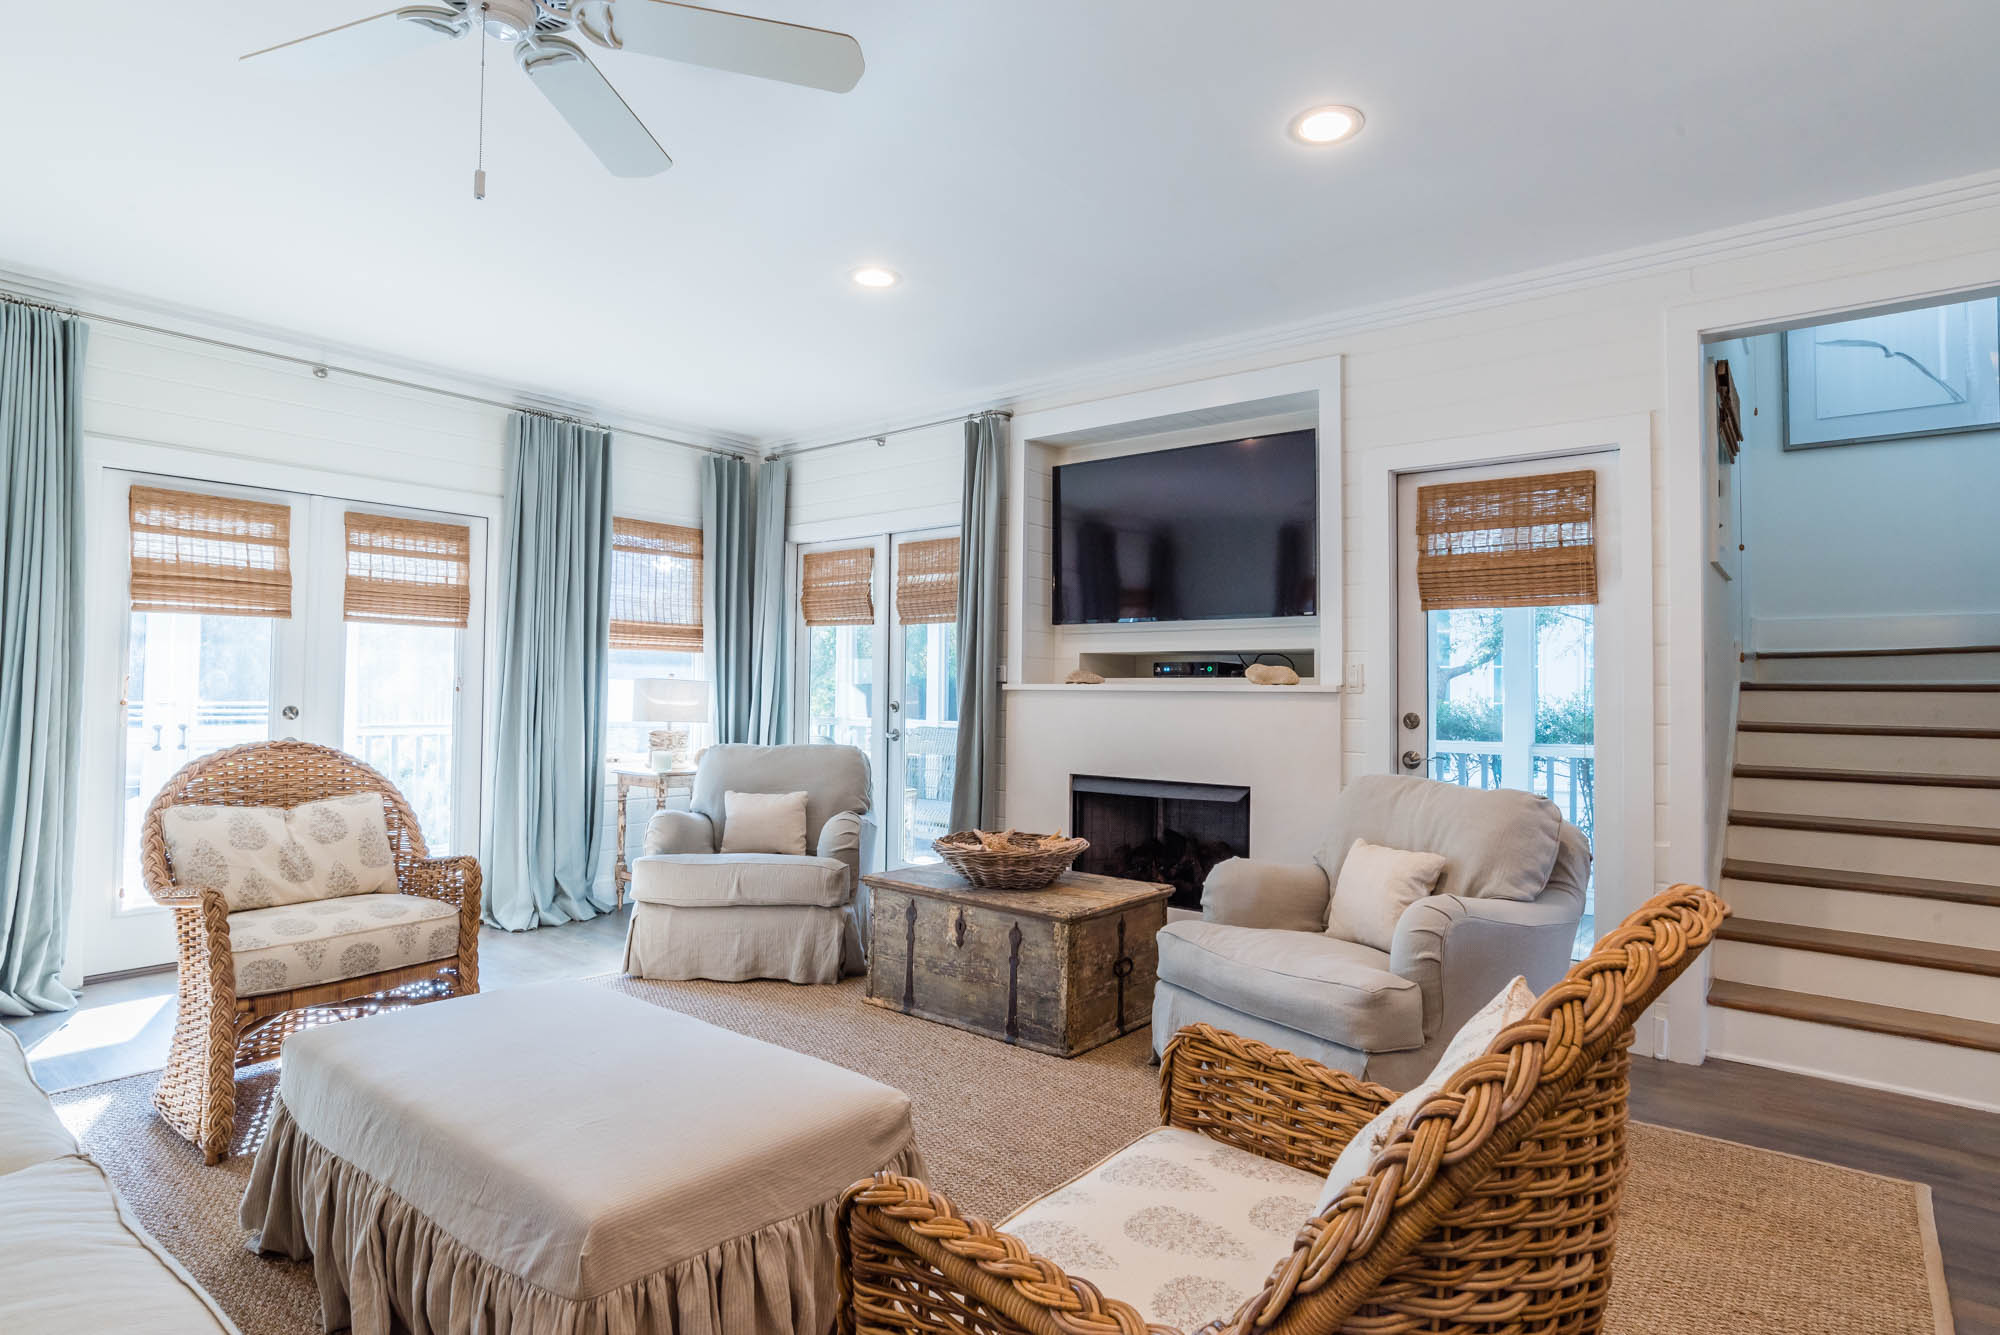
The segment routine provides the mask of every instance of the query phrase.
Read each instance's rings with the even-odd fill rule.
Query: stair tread
[[[1873,770],[1857,770],[1738,764],[1732,771],[1735,777],[1742,778],[1899,785],[1905,786],[2000,789],[2000,776],[1947,774]]]
[[[1966,727],[1950,725],[1876,723],[1835,723],[1741,720],[1738,724],[1738,732],[1800,735],[1871,736],[1984,740],[2000,740],[2000,728]]]
[[[1849,834],[2000,846],[2000,829],[1983,826],[1954,825],[1789,813],[1752,811],[1731,809],[1728,823],[1733,826]]]
[[[1987,976],[2000,978],[2000,951],[1961,945],[1868,934],[1819,927],[1732,917],[1723,923],[1717,934],[1719,939]]]
[[[1712,981],[1707,998],[1711,1005],[2000,1053],[2000,1024],[1939,1015],[1871,1003],[1800,993],[1725,980]]]
[[[1938,692],[1949,693],[1982,693],[2000,692],[2000,682],[1770,682],[1746,681],[1740,683],[1741,689],[1749,691],[1860,692],[1882,693],[1889,692],[1918,694]]]
[[[1843,649],[1791,650],[1759,650],[1749,656],[1758,659],[1786,660],[1797,659],[1856,658],[1969,654],[2000,654],[2000,645],[1951,645],[1953,646]]]
[[[1876,873],[1745,860],[1729,859],[1723,863],[1722,876],[1728,879],[1817,888],[1878,893],[2000,907],[2000,886]]]

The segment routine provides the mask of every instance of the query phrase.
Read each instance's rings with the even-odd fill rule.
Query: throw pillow
[[[183,804],[165,808],[161,820],[173,881],[180,887],[219,890],[230,912],[370,893],[396,893],[398,888],[381,795],[366,791],[307,803],[291,809]]]
[[[1385,951],[1391,948],[1397,922],[1406,907],[1432,894],[1448,863],[1442,855],[1393,849],[1357,838],[1351,845],[1335,879],[1326,931],[1333,936]]]
[[[1314,1211],[1322,1215],[1352,1180],[1364,1174],[1382,1149],[1402,1130],[1412,1114],[1467,1063],[1482,1055],[1503,1030],[1529,1015],[1537,995],[1519,975],[1465,1022],[1447,1045],[1437,1063],[1423,1082],[1402,1094],[1357,1133],[1334,1162]]]
[[[806,852],[806,792],[762,793],[727,791],[725,795],[725,808],[722,853],[758,853],[803,856]]]

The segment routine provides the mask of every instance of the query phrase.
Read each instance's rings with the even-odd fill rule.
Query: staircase
[[[1734,912],[1718,934],[1709,999],[1710,1054],[2000,1111],[2000,645],[1961,649],[1760,655],[1742,689],[1721,892]]]

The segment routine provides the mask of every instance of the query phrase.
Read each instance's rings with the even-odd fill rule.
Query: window
[[[607,758],[614,767],[650,768],[651,733],[663,725],[636,718],[634,682],[657,678],[701,678],[703,671],[702,585],[703,581],[703,537],[701,529],[614,517],[611,562],[610,639]],[[705,736],[705,725],[693,725],[690,732]]]

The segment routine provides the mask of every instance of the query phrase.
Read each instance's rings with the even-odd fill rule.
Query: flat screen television
[[[1311,616],[1316,612],[1317,533],[1316,431],[1304,430],[1058,465],[1053,471],[1053,621],[1065,625]]]

